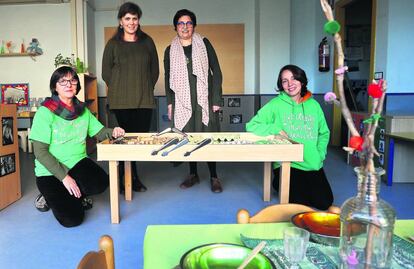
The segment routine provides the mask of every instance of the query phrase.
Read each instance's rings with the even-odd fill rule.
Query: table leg
[[[290,203],[289,202],[289,198],[290,178],[290,162],[281,162],[279,182],[279,198],[280,204]]]
[[[125,179],[124,185],[125,187],[125,200],[130,201],[132,200],[132,192],[131,167],[131,162],[129,161],[125,161],[125,173],[124,171]]]
[[[390,138],[389,141],[388,159],[387,170],[387,186],[392,186],[393,180],[394,159],[394,147],[395,145],[394,138]]]
[[[263,171],[264,176],[263,181],[263,185],[264,191],[263,200],[267,202],[270,201],[271,197],[271,174],[272,163],[270,162],[265,162],[264,165],[264,173]]]
[[[118,179],[118,162],[116,161],[109,161],[109,167],[110,189],[110,197],[111,215],[111,219],[112,223],[119,223],[119,191],[118,186],[119,188]]]

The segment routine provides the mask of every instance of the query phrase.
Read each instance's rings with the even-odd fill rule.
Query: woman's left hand
[[[113,130],[112,135],[112,137],[116,138],[121,137],[125,135],[125,130],[119,127],[115,127]]]
[[[212,108],[213,112],[216,112],[220,110],[220,106],[213,105]]]

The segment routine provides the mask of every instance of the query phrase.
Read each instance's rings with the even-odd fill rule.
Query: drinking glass
[[[307,247],[309,241],[310,233],[303,229],[296,227],[286,227],[283,232],[284,238],[284,254],[289,260],[291,264],[291,268],[298,268],[298,263],[303,260],[305,256]]]

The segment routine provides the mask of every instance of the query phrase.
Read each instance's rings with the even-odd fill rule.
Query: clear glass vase
[[[358,191],[357,196],[350,198],[342,205],[340,218],[341,222],[341,234],[339,252],[341,258],[342,264],[341,268],[390,268],[392,259],[392,241],[395,219],[395,210],[386,202],[379,198],[379,185],[380,177],[386,172],[382,169],[376,169],[375,173],[365,171],[358,167],[355,170],[358,180]]]

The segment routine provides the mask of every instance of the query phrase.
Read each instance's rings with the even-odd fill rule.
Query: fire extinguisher
[[[324,37],[320,43],[319,46],[319,71],[322,72],[328,72],[330,69],[330,45],[329,45],[326,37]]]

